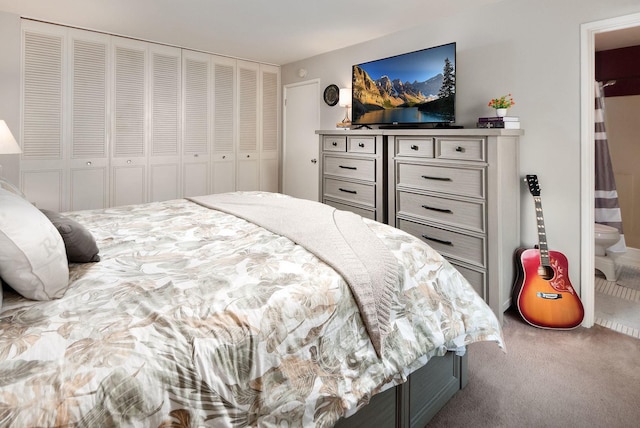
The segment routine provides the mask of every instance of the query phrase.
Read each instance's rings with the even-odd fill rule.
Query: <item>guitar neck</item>
[[[538,233],[539,249],[541,262],[541,266],[550,266],[549,254],[548,250],[546,233],[543,214],[542,203],[540,196],[534,196],[536,215],[537,227]]]

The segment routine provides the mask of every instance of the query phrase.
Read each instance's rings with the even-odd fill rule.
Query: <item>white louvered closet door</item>
[[[150,84],[150,100],[148,104],[150,109],[149,155],[149,197],[151,201],[160,201],[174,199],[182,197],[180,144],[182,139],[181,132],[181,68],[181,49],[154,44],[149,44]]]
[[[65,40],[66,30],[62,27],[50,27],[34,22],[22,26],[23,56],[22,102],[23,106],[22,127],[21,186],[28,199],[39,207],[63,212],[67,208],[66,191],[67,169],[64,144],[65,138],[63,117],[66,65],[64,61],[65,55]]]
[[[260,71],[261,80],[260,84],[261,90],[261,118],[260,127],[261,131],[260,146],[260,190],[264,191],[275,192],[279,192],[279,144],[280,138],[279,134],[280,90],[280,77],[279,68],[275,66],[261,65]]]
[[[69,101],[70,107],[67,111],[69,120],[69,210],[76,210],[104,208],[110,206],[109,189],[108,114],[109,103],[108,96],[109,76],[108,72],[110,36],[88,31],[69,29]]]
[[[260,189],[259,134],[259,92],[258,88],[259,78],[259,64],[246,61],[238,61],[238,139],[237,162],[237,190],[248,191]]]
[[[112,120],[111,187],[112,205],[116,206],[142,203],[147,201],[147,144],[148,132],[146,119],[147,115],[147,43],[113,36],[112,40],[113,62],[113,99]]]
[[[236,86],[236,60],[231,58],[212,56],[213,82],[213,117],[211,118],[213,139],[212,168],[212,193],[232,192],[236,190],[236,162],[237,132],[236,109],[237,105]]]
[[[184,50],[182,59],[183,75],[183,143],[182,158],[183,172],[182,176],[183,184],[183,193],[185,197],[203,195],[211,193],[209,184],[211,171],[210,149],[211,145],[210,119],[211,111],[210,101],[212,92],[210,54]]]

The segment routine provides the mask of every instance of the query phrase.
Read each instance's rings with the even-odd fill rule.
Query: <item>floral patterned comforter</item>
[[[502,344],[501,330],[495,316],[462,276],[434,250],[402,231],[365,219],[366,224],[383,240],[397,258],[401,274],[392,306],[390,335],[386,338],[382,360],[376,355],[348,286],[338,274],[299,245],[244,220],[181,199],[170,201],[65,214],[85,225],[94,234],[100,249],[101,262],[70,266],[71,285],[62,299],[45,302],[29,301],[6,289],[0,319],[0,426],[114,426],[155,427],[229,426],[331,426],[342,416],[366,404],[372,395],[401,382],[430,358],[479,340],[492,340]]]

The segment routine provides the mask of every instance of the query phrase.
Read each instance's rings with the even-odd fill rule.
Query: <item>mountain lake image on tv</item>
[[[392,125],[449,124],[455,121],[455,65],[456,43],[447,44],[352,66],[352,120],[354,125]]]

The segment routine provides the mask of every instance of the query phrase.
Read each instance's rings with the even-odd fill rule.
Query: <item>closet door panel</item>
[[[236,154],[238,133],[237,104],[236,75],[237,61],[231,58],[212,56],[213,82],[213,116],[211,120],[212,124],[213,152],[211,157],[213,170],[212,179],[212,193],[218,193],[236,191]]]
[[[260,190],[264,191],[275,192],[279,192],[279,153],[280,143],[279,126],[280,98],[279,94],[280,80],[280,76],[279,67],[265,65],[261,65],[261,118],[260,127],[261,131],[260,146]]]
[[[112,206],[118,206],[136,204],[142,203],[146,196],[145,190],[146,180],[146,165],[135,165],[119,166],[117,165],[112,167],[112,179],[113,197]]]
[[[143,203],[147,201],[146,183],[147,171],[147,144],[148,132],[146,118],[148,113],[147,102],[148,98],[147,89],[147,43],[115,37],[112,39],[113,53],[113,88],[112,141],[111,166],[112,182],[111,192],[113,205]]]
[[[210,187],[211,161],[210,157],[212,141],[210,125],[212,88],[211,73],[211,55],[203,53],[183,50],[183,148],[182,153],[183,177],[183,188],[184,196],[197,196],[211,193]]]
[[[178,179],[180,176],[179,168],[180,166],[177,162],[173,161],[164,164],[156,160],[149,165],[150,179],[149,185],[150,201],[162,201],[174,199],[177,199],[181,193]]]
[[[101,167],[96,167],[88,166],[87,168],[79,167],[71,167],[69,172],[70,188],[70,211],[103,208],[109,207],[108,182],[108,168],[106,164]]]
[[[181,132],[181,50],[177,48],[153,44],[149,44],[150,86],[149,94],[151,98],[148,104],[150,109],[149,160],[149,200],[156,201],[175,199],[182,196],[181,185]]]
[[[88,31],[69,29],[69,91],[70,108],[68,112],[69,120],[69,210],[95,209],[108,207],[110,203],[109,196],[108,110],[109,106],[108,92],[109,78],[108,72],[110,36]]]
[[[62,27],[54,27],[32,21],[24,21],[22,28],[23,55],[22,60],[22,104],[23,108],[22,125],[21,186],[28,199],[39,207],[63,212],[68,206],[66,195],[67,190],[65,185],[67,174],[64,116],[66,83],[65,78],[67,72],[65,60],[66,48],[65,39],[67,30]]]
[[[259,190],[260,175],[259,170],[260,166],[259,159],[259,93],[258,89],[259,79],[259,64],[245,61],[238,61],[238,133],[237,166],[237,190],[247,191],[254,190]]]

